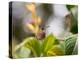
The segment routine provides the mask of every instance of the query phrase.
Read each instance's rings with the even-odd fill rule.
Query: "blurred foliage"
[[[64,55],[64,52],[62,48],[61,47],[63,46],[59,45],[55,45],[50,49],[49,50],[47,53],[48,56],[59,56]]]
[[[15,55],[14,53],[14,58],[25,58],[30,56],[31,50],[30,49],[23,46],[21,47],[17,50],[16,51]]]
[[[75,5],[66,5],[68,9],[69,11],[70,9],[75,7]]]
[[[76,5],[66,5],[71,14],[71,30],[70,31],[74,34],[78,33],[78,6]]]
[[[54,34],[49,34],[51,35],[46,35],[48,36],[44,38],[42,46],[42,51],[44,55],[45,56],[46,56],[49,50],[50,49],[54,46],[53,45],[59,44],[59,43],[55,37],[55,36],[52,35]],[[57,42],[57,43],[56,44],[56,42]]]
[[[45,57],[50,56],[57,56],[68,55],[77,54],[77,48],[74,46],[78,44],[76,44],[77,39],[77,35],[71,35],[71,36],[66,38],[65,41],[62,42],[62,43],[57,39],[56,38],[53,34],[51,34],[47,35],[43,40],[38,40],[37,38],[33,37],[29,37],[25,39],[24,40],[22,43],[17,46],[16,46],[14,54],[15,54],[14,58],[18,58],[31,57],[40,57],[43,56],[41,57],[47,56]]]
[[[55,37],[51,34],[49,35],[48,35],[42,40],[37,40],[37,38],[33,37],[26,38],[21,44],[17,46],[15,50],[15,54],[17,55],[17,57],[15,56],[15,58],[19,57],[17,58],[25,57],[25,54],[27,56],[26,57],[31,57],[29,56],[30,55],[33,57],[48,56],[49,56],[50,53],[49,52],[51,51],[53,55],[54,53],[58,55],[57,52],[51,50],[55,48],[56,45],[57,48],[58,49],[62,50],[61,49],[60,47],[57,47],[57,44],[59,44],[59,43]],[[25,52],[25,53],[24,54],[24,52]],[[28,54],[28,55],[27,55],[26,54]],[[19,55],[19,56],[18,57],[18,55]],[[57,42],[57,43],[56,43],[56,42]]]
[[[77,39],[77,35],[73,35],[65,39],[65,55],[71,55],[74,54],[72,55],[77,54],[77,49],[78,49],[76,45]],[[75,46],[76,46],[76,47],[75,48]],[[74,52],[74,50],[75,50],[75,51]]]

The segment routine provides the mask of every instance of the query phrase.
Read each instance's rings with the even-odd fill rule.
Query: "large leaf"
[[[41,46],[39,40],[35,39],[37,38],[32,37],[30,38],[28,38],[24,40],[29,40],[23,45],[26,47],[30,49],[31,50],[34,57],[39,57],[41,54]]]
[[[64,55],[64,48],[63,50],[61,45],[55,45],[47,52],[47,56],[59,56]]]
[[[18,47],[17,45],[15,50],[16,54],[17,55],[15,55],[17,58],[28,57],[32,56],[30,57],[34,56],[35,57],[40,56],[41,52],[41,46],[39,40],[38,40],[34,37],[30,37],[25,39],[24,40],[20,45],[19,43]],[[30,50],[30,51],[29,52],[29,50]],[[17,54],[17,52],[18,52],[18,53]],[[22,54],[22,55],[21,56],[21,54]]]
[[[43,41],[42,47],[42,51],[44,56],[46,55],[48,50],[51,49],[54,44],[56,44],[56,41],[58,43],[57,39],[52,35],[54,34],[50,34],[46,36]]]
[[[68,55],[77,54],[77,48],[78,50],[77,45],[77,35],[73,35],[71,36],[67,38],[66,37],[65,44],[65,55]],[[76,53],[75,54],[75,52],[76,52]]]

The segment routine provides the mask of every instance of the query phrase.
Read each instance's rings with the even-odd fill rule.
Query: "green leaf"
[[[61,45],[55,45],[47,52],[47,56],[59,56],[64,55],[64,50],[63,50]]]
[[[68,9],[69,11],[70,9],[75,7],[75,5],[67,5],[66,6]]]
[[[70,29],[71,27],[70,32],[74,34],[78,33],[78,6],[76,5],[66,5],[68,10],[69,10],[69,11],[71,15],[71,26]]]
[[[30,57],[31,56],[31,57],[34,56],[34,57],[37,57],[41,55],[41,43],[39,42],[39,40],[36,39],[35,37],[28,37],[28,38],[24,39],[24,41],[22,43],[17,46],[16,46],[15,51],[16,53],[18,52],[18,54],[16,54],[16,57],[19,57],[20,58],[20,57],[27,57],[27,56]],[[30,54],[27,53],[32,52]],[[26,53],[24,53],[25,51]],[[22,56],[21,53],[22,53]],[[16,52],[16,51],[18,51]],[[25,48],[24,47],[25,47]],[[30,51],[29,51],[30,50]],[[24,53],[24,54],[23,53]],[[26,56],[25,56],[26,55]]]
[[[78,42],[76,42],[74,49],[72,53],[72,55],[74,55],[78,54]]]
[[[18,58],[26,58],[30,56],[31,52],[31,50],[23,46],[21,47],[17,50],[16,49],[15,56],[13,57]]]
[[[41,46],[39,40],[35,39],[37,38],[31,37],[26,39],[23,41],[29,40],[23,45],[28,48],[32,51],[33,56],[38,57],[41,55]]]
[[[67,38],[66,37],[65,44],[65,55],[73,55],[71,54],[77,52],[78,47],[77,49],[77,46],[76,41],[77,43],[77,35],[73,35],[71,36]],[[76,50],[75,48],[76,45]],[[74,49],[75,49],[75,50],[74,51]]]
[[[74,34],[78,33],[78,7],[77,6],[73,8],[70,10],[72,16],[71,17],[71,30],[70,31]]]
[[[46,36],[43,41],[42,47],[42,51],[45,57],[45,55],[46,55],[48,50],[52,48],[53,45],[57,42],[58,42],[54,36],[52,35],[54,34],[50,34]]]

